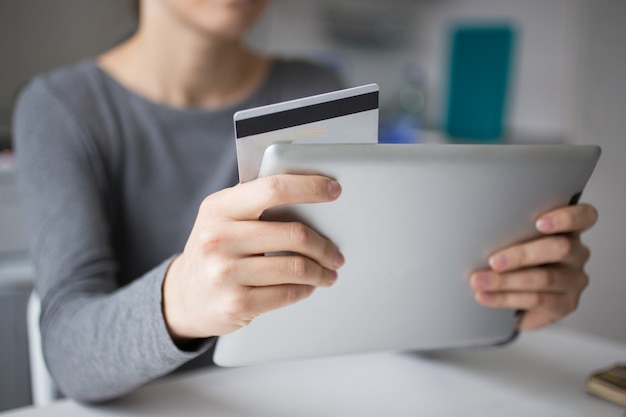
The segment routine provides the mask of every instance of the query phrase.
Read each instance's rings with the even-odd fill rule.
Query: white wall
[[[582,22],[579,63],[579,83],[575,98],[577,106],[575,122],[576,143],[597,144],[603,148],[603,154],[582,199],[597,205],[600,216],[596,227],[584,235],[584,240],[592,248],[592,257],[587,267],[591,283],[584,295],[579,310],[566,321],[567,325],[586,331],[626,342],[626,26],[623,21],[626,16],[626,2],[622,0],[586,0]]]

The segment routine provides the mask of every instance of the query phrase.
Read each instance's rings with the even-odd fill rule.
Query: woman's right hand
[[[217,192],[207,197],[203,202],[183,252],[174,259],[166,275],[163,286],[163,312],[169,332],[174,340],[179,340],[223,335],[245,326],[262,313],[292,304],[309,296],[316,287],[330,287],[337,278],[337,270],[344,262],[344,257],[332,242],[300,223],[260,221],[260,216],[265,210],[278,205],[328,202],[336,199],[341,193],[341,187],[336,181],[322,176],[279,175],[261,178]],[[267,253],[285,251],[294,253],[286,256],[263,256]]]

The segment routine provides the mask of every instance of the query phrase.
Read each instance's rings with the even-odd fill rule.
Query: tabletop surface
[[[0,414],[4,417],[83,416],[89,417],[120,416],[213,416],[220,417],[343,416],[347,417],[386,416],[508,416],[590,417],[625,416],[624,408],[586,394],[584,389],[586,377],[593,371],[626,360],[626,345],[553,326],[549,329],[524,334],[510,346],[442,352],[425,355],[410,353],[380,353],[306,360],[236,368],[212,368],[169,377],[153,382],[122,399],[104,405],[87,406],[66,400],[41,408],[26,408]]]

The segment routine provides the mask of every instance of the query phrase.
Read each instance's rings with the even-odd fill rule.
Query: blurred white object
[[[407,43],[414,20],[415,2],[408,0],[400,0],[380,2],[379,0],[345,0],[340,2],[325,2],[320,6],[322,19],[327,34],[336,41],[342,43],[369,49],[386,49],[400,47]]]
[[[23,217],[19,201],[19,196],[16,183],[15,173],[12,167],[12,159],[9,153],[4,153],[0,161],[0,258],[26,254],[28,246],[25,228],[25,221]]]
[[[29,351],[31,382],[33,404],[38,407],[47,405],[54,401],[57,397],[55,386],[46,366],[43,355],[39,322],[40,312],[40,300],[35,291],[33,291],[30,296],[27,308],[27,324]]]

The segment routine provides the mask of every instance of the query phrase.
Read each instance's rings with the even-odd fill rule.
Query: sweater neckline
[[[278,60],[274,58],[270,63],[270,67],[262,82],[246,97],[238,102],[224,106],[211,109],[191,106],[185,107],[176,107],[150,99],[126,87],[99,65],[95,59],[90,60],[90,65],[92,65],[100,77],[104,79],[106,84],[130,97],[135,101],[139,101],[159,111],[167,113],[175,113],[178,115],[201,116],[205,117],[210,116],[231,115],[236,111],[248,108],[253,107],[255,102],[259,102],[259,98],[263,96],[274,78],[279,64]]]

